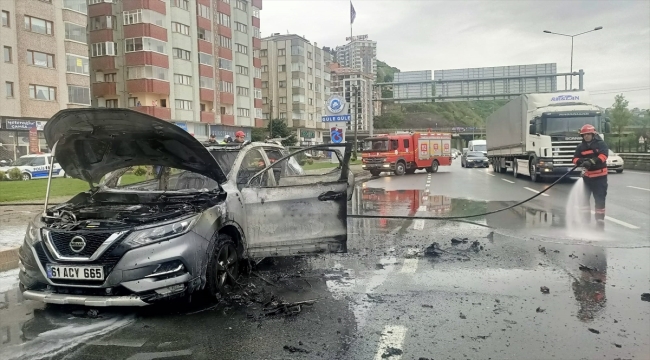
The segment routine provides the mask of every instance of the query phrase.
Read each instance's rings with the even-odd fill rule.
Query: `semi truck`
[[[600,108],[592,104],[586,91],[569,91],[563,92],[528,94],[521,95],[515,98],[489,116],[486,121],[487,143],[487,154],[495,172],[504,173],[511,169],[515,177],[522,175],[529,176],[534,183],[547,178],[556,178],[570,172],[569,177],[580,177],[582,169],[571,170],[574,166],[572,159],[577,145],[582,141],[579,130],[584,124],[593,124],[604,141],[604,134],[610,132],[610,123]]]
[[[365,140],[362,155],[362,168],[369,171],[373,176],[377,176],[382,172],[392,172],[397,175],[412,174],[419,169],[423,169],[430,173],[434,173],[438,171],[439,166],[450,166],[452,161],[451,148],[451,133],[420,133],[404,132],[392,134],[380,134]]]

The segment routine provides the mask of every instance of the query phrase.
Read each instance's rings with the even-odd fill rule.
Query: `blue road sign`
[[[347,114],[347,115],[327,116],[322,116],[322,122],[350,122],[351,120],[351,115]]]
[[[343,140],[343,131],[341,128],[333,127],[332,126],[330,133],[330,138],[332,143],[341,143]]]

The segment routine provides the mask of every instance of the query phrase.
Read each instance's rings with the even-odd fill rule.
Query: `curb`
[[[0,250],[0,272],[18,268],[18,260],[19,262],[18,252],[19,248],[18,247],[12,248],[4,250]]]

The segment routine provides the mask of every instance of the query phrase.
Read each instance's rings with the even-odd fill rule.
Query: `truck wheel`
[[[519,174],[518,173],[518,165],[516,159],[513,162],[513,176],[516,178],[518,178]]]
[[[370,170],[371,175],[376,177],[380,175],[381,171],[377,170]]]
[[[403,161],[399,161],[398,163],[397,161],[395,168],[395,172],[394,170],[395,175],[401,176],[405,174],[406,169],[406,165]]]
[[[432,163],[431,167],[428,169],[427,170],[431,169],[430,170],[430,173],[436,173],[438,171],[439,165],[438,161],[436,160],[435,159]]]
[[[537,168],[534,162],[534,160],[531,160],[530,165],[530,173],[531,181],[535,182],[539,182],[540,181],[540,177],[538,176],[536,172]]]

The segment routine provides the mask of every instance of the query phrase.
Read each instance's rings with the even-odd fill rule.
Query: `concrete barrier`
[[[624,161],[624,167],[625,169],[646,171],[650,171],[650,153],[617,153]]]
[[[18,247],[8,249],[0,250],[0,272],[16,268],[18,267]]]

